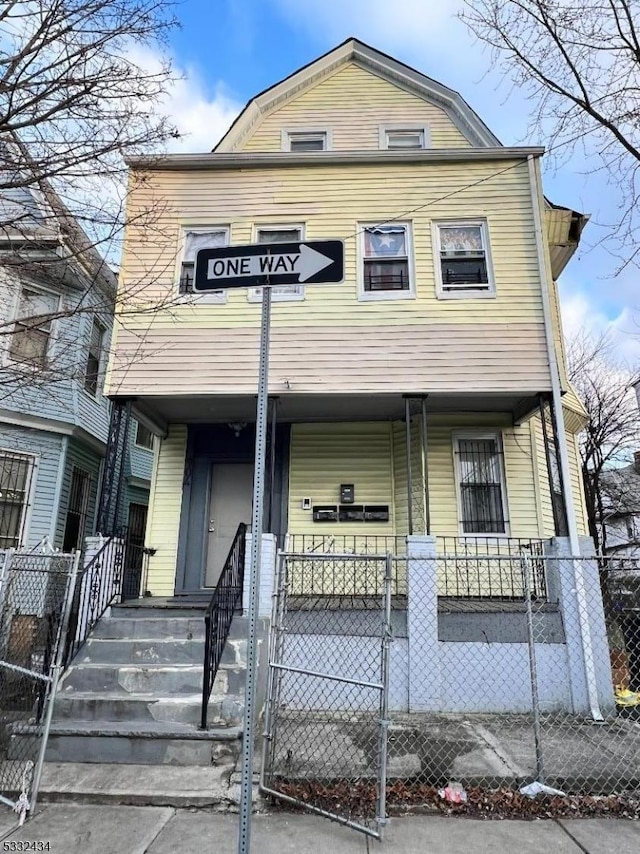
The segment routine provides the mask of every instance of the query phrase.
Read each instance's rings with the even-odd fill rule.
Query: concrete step
[[[74,661],[74,666],[86,663],[102,663],[123,665],[130,664],[192,664],[203,665],[205,644],[203,640],[190,639],[182,640],[170,638],[145,638],[123,639],[97,638],[92,636],[81,649]],[[221,661],[222,665],[244,665],[246,661],[246,651],[247,643],[245,639],[229,639],[225,645]]]
[[[92,634],[92,638],[123,639],[131,639],[142,638],[151,639],[204,640],[204,619],[200,617],[140,617],[133,619],[129,617],[111,617],[99,621]]]
[[[155,694],[159,696],[182,694],[196,694],[202,690],[203,665],[131,665],[79,664],[74,666],[66,673],[62,682],[60,694],[65,694],[72,691],[123,692],[137,694]],[[245,668],[225,665],[219,669],[213,689],[214,694],[240,694],[244,683]]]
[[[164,619],[183,618],[202,619],[206,611],[206,606],[200,605],[190,605],[163,607],[157,605],[147,606],[143,601],[135,603],[111,606],[110,613],[111,618],[137,619],[152,618],[160,618]]]
[[[190,766],[209,766],[214,764],[235,762],[240,749],[241,727],[219,727],[202,731],[188,724],[137,721],[129,722],[52,722],[46,753],[46,761],[63,762]],[[9,759],[19,757],[34,737],[35,727],[22,725],[14,727],[7,752]]]
[[[185,723],[198,726],[201,718],[201,694],[160,697],[152,694],[133,694],[125,692],[84,692],[74,691],[57,695],[54,706],[53,720],[57,722],[114,722],[153,721],[169,723]],[[236,726],[242,722],[243,699],[240,695],[211,695],[208,706],[208,721],[210,725],[221,726]]]
[[[79,804],[123,804],[141,806],[168,806],[178,808],[215,808],[217,813],[237,809],[238,797],[238,786],[229,786],[228,778],[231,765],[185,767],[164,765],[156,767],[149,765],[45,762],[39,793],[39,803],[69,802]]]

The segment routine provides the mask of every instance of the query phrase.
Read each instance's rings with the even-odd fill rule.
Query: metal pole
[[[253,729],[256,674],[257,620],[259,602],[259,583],[263,521],[263,510],[268,391],[268,372],[271,304],[271,289],[268,285],[263,289],[259,367],[253,495],[252,531],[249,600],[249,618],[242,760],[241,792],[238,849],[239,854],[247,854],[250,850],[253,763]]]
[[[527,630],[533,713],[534,736],[536,760],[536,778],[538,782],[544,783],[544,767],[542,737],[541,731],[539,694],[533,623],[531,592],[529,580],[529,560],[527,556],[521,555],[520,560],[525,598],[527,618]]]
[[[56,640],[57,644],[52,672],[52,677],[48,690],[46,714],[43,729],[42,739],[31,788],[31,802],[29,812],[31,817],[35,814],[38,794],[49,733],[51,725],[58,682],[63,669],[63,663],[67,642],[67,635],[69,628],[71,609],[74,598],[80,560],[82,552],[77,549],[73,562],[65,593],[65,601],[62,619]]]
[[[558,460],[571,550],[573,558],[579,558],[581,551],[571,481],[567,442],[562,407],[562,394],[551,313],[550,294],[553,285],[549,279],[541,212],[544,206],[539,172],[532,156],[527,156],[538,260],[541,279],[541,290],[545,337],[550,369],[552,413],[552,420],[558,452]],[[596,721],[604,721],[600,706],[588,607],[582,569],[579,559],[573,559],[573,569],[584,662],[586,683],[592,718]]]
[[[273,517],[273,498],[275,486],[276,454],[276,442],[277,412],[278,398],[275,397],[271,399],[270,438],[269,485],[268,504],[267,531],[272,533]]]
[[[430,517],[429,494],[428,450],[427,412],[427,399],[425,395],[421,402],[422,426],[423,456],[423,481],[424,497],[425,519],[425,534],[430,535]]]
[[[408,533],[413,535],[413,508],[412,481],[411,458],[411,432],[410,409],[410,401],[407,396],[405,399],[405,425],[406,447],[407,480],[408,520]]]
[[[383,602],[384,612],[382,630],[381,665],[380,726],[380,741],[379,750],[380,756],[378,806],[376,821],[380,840],[382,839],[384,828],[388,822],[386,814],[386,792],[387,770],[388,737],[389,717],[388,713],[389,699],[390,645],[392,639],[391,618],[391,593],[393,570],[393,558],[392,554],[387,554],[385,565],[385,582]]]

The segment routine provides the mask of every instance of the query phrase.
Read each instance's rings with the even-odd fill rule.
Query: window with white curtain
[[[180,270],[179,289],[179,294],[190,294],[194,293],[193,287],[196,257],[198,250],[220,247],[228,244],[229,232],[228,228],[203,228],[185,229],[183,236],[183,250]],[[198,294],[198,299],[210,302],[226,302],[226,292],[221,290]]]
[[[261,226],[256,228],[256,242],[266,244],[289,243],[303,241],[303,226],[282,226]],[[296,301],[304,299],[305,290],[303,285],[285,285],[271,287],[272,301]],[[249,288],[247,297],[250,302],[262,302],[263,288]]]
[[[14,327],[10,337],[9,356],[15,361],[30,363],[40,366],[46,366],[48,353],[53,331],[53,325],[60,306],[60,295],[51,292],[29,287],[22,288],[16,311]]]

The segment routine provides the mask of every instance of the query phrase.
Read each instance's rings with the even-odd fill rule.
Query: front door
[[[241,463],[213,463],[211,474],[211,487],[208,526],[208,539],[205,578],[205,587],[212,587],[216,585],[233,542],[238,526],[241,522],[250,523],[252,506],[253,464]]]

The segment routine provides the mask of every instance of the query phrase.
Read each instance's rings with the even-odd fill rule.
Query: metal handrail
[[[201,718],[200,728],[204,730],[207,726],[208,703],[230,629],[232,620],[242,596],[244,575],[246,535],[247,527],[246,523],[241,523],[238,528],[218,582],[213,593],[205,615],[205,640]]]
[[[72,605],[62,664],[65,669],[77,654],[90,633],[109,606],[113,604],[122,593],[124,555],[126,547],[126,529],[122,529],[108,539],[86,565],[79,571]]]

